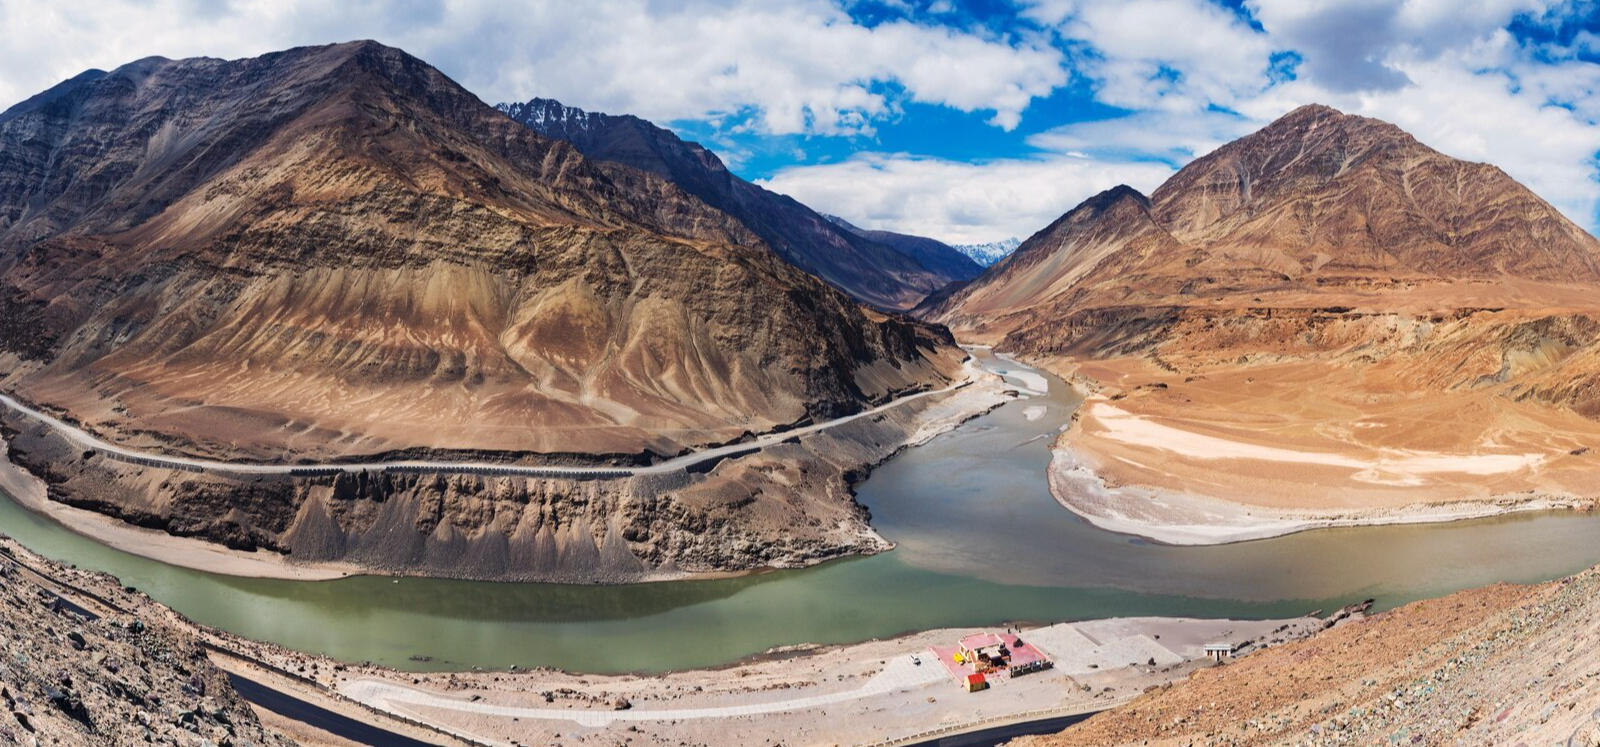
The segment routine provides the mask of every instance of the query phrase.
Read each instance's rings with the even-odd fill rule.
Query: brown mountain
[[[114,438],[220,456],[321,457],[427,448],[592,453],[672,452],[799,420],[854,410],[903,390],[941,383],[961,356],[941,333],[907,320],[878,316],[774,257],[747,227],[656,174],[585,158],[567,142],[541,136],[484,104],[428,65],[395,49],[359,42],[289,51],[238,61],[146,59],[107,73],[89,72],[0,114],[0,293],[6,312],[0,387],[67,412]]]
[[[928,300],[918,313],[950,325],[958,336],[1034,357],[1096,389],[1067,440],[1073,454],[1112,484],[1204,493],[1273,509],[1359,509],[1510,495],[1566,496],[1600,494],[1584,444],[1600,427],[1600,344],[1600,243],[1496,167],[1449,158],[1384,122],[1310,105],[1187,165],[1147,198],[1126,186],[1110,190],[1075,208],[974,281]],[[1257,454],[1255,463],[1221,458],[1224,453]],[[1249,445],[1224,449],[1213,437]],[[1105,514],[1128,515],[1130,503]],[[1165,517],[1182,526],[1194,517]]]
[[[695,142],[685,142],[671,132],[635,116],[583,111],[549,99],[535,98],[525,103],[499,104],[498,109],[542,134],[569,141],[590,158],[626,165],[661,176],[744,225],[788,262],[820,278],[861,301],[885,309],[907,309],[954,278],[946,272],[891,244],[842,228],[794,199],[765,189],[733,175],[716,155]]]
[[[1368,293],[1373,304],[1405,300],[1381,289],[1402,286],[1414,295],[1420,286],[1459,296],[1466,285],[1510,286],[1522,282],[1570,285],[1600,283],[1600,243],[1496,167],[1456,160],[1434,151],[1391,124],[1310,105],[1290,113],[1263,129],[1192,162],[1147,198],[1124,186],[1096,195],[1026,242],[1015,254],[945,300],[927,305],[927,315],[986,337],[1018,333],[1087,309],[1256,303],[1242,297],[1253,294],[1304,295],[1293,305],[1306,306],[1347,293]],[[1471,293],[1480,302],[1489,294]]]

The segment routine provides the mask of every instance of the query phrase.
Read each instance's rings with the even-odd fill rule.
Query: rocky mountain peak
[[[1071,212],[1088,211],[1099,213],[1112,209],[1121,204],[1131,203],[1142,208],[1148,208],[1150,204],[1150,199],[1133,187],[1121,184],[1101,192],[1087,199]]]
[[[600,112],[590,112],[580,108],[567,106],[556,100],[536,97],[524,103],[497,103],[496,108],[511,117],[542,133],[551,134],[557,131],[570,133],[589,130],[604,124],[611,116]]]
[[[1184,167],[1151,195],[1152,212],[1162,226],[1185,244],[1251,253],[1259,263],[1293,277],[1316,271],[1398,273],[1440,277],[1485,278],[1508,274],[1534,279],[1600,281],[1600,244],[1531,192],[1494,166],[1455,159],[1425,145],[1393,124],[1316,105],[1297,108],[1260,130],[1224,146]]]

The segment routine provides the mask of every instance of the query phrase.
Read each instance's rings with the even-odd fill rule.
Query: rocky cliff
[[[733,175],[715,154],[696,143],[683,141],[671,132],[634,116],[589,112],[540,97],[525,103],[500,104],[498,109],[540,133],[571,142],[589,158],[618,163],[661,176],[734,219],[757,235],[782,258],[866,303],[885,309],[907,309],[952,279],[947,269],[920,260],[922,256],[840,227],[792,198],[776,194]]]

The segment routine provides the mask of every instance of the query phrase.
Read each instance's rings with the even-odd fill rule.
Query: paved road
[[[440,695],[381,679],[361,679],[340,686],[341,693],[354,700],[384,711],[417,718],[415,713],[404,712],[409,705],[520,719],[566,720],[590,727],[605,727],[619,721],[671,721],[752,716],[806,710],[896,691],[916,688],[944,680],[947,676],[942,668],[930,664],[916,665],[910,654],[895,658],[881,671],[858,688],[784,700],[739,705],[697,708],[636,708],[628,710],[582,710],[505,706]]]
[[[1017,737],[1058,733],[1070,726],[1088,718],[1095,713],[1086,713],[1045,719],[989,728],[978,731],[948,736],[910,745],[906,747],[995,747]]]
[[[312,476],[365,471],[428,472],[468,473],[496,476],[557,477],[585,479],[610,479],[646,474],[664,474],[686,469],[706,462],[744,454],[794,438],[829,429],[863,418],[867,418],[925,397],[946,393],[966,385],[972,378],[964,378],[944,388],[907,395],[859,413],[787,431],[768,434],[749,441],[695,452],[647,466],[639,467],[527,466],[474,462],[436,461],[403,461],[356,463],[294,464],[220,462],[136,451],[112,444],[56,417],[28,406],[5,394],[0,394],[0,404],[45,424],[81,446],[117,460],[148,466],[194,472],[241,474],[282,474]]]
[[[290,719],[304,723],[348,740],[372,747],[438,747],[438,745],[395,733],[343,715],[281,692],[239,675],[226,673],[232,686],[245,700]]]

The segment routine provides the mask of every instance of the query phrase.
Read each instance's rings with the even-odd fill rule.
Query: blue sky
[[[602,0],[509,3],[492,0],[93,0],[8,0],[0,5],[0,107],[90,67],[110,68],[146,55],[243,57],[292,46],[372,37],[427,59],[490,103],[547,96],[584,109],[641,115],[717,149],[737,173],[860,224],[968,243],[1030,234],[1092,193],[1123,182],[1148,192],[1189,160],[1302,104],[1321,103],[1394,122],[1448,155],[1500,165],[1592,232],[1600,221],[1600,13],[1593,0]]]

